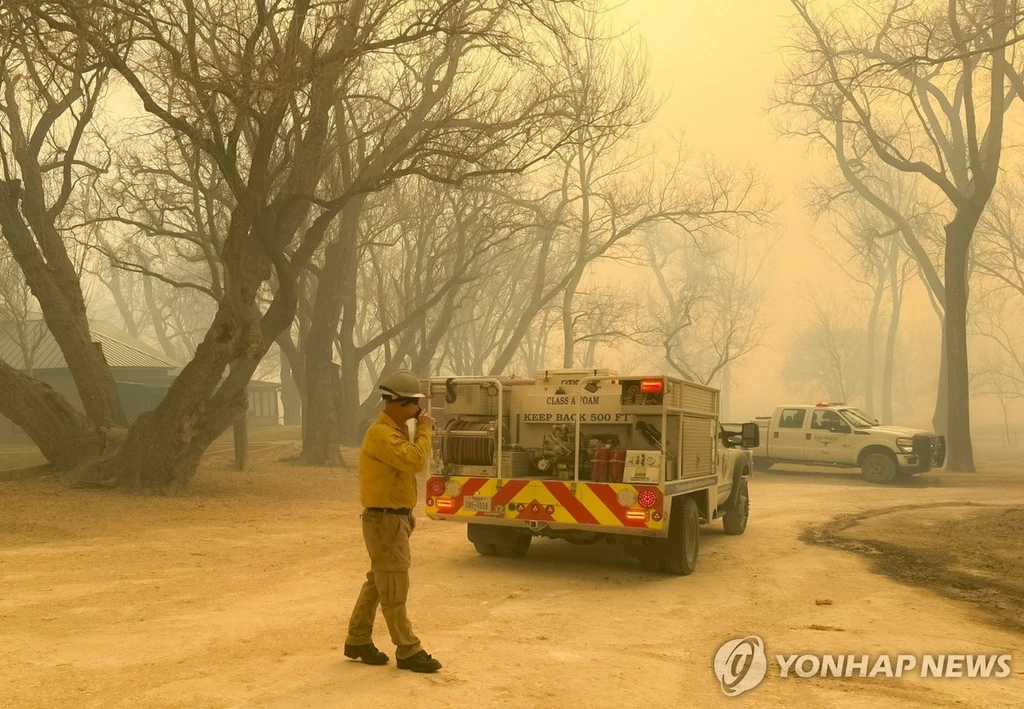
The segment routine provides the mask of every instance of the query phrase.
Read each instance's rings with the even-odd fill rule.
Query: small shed
[[[279,393],[281,389],[281,384],[277,382],[258,380],[250,380],[247,388],[248,394],[248,407],[247,414],[249,426],[275,426],[280,425],[280,416]]]

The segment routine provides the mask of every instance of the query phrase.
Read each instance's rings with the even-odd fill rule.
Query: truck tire
[[[890,453],[876,452],[866,456],[862,463],[862,474],[865,479],[874,484],[890,484],[897,476],[900,469],[894,456]]]
[[[648,558],[640,558],[640,563],[642,570],[649,573],[657,573],[663,571],[662,563],[657,560]]]
[[[505,557],[520,557],[525,555],[529,549],[532,541],[532,535],[528,534],[516,534],[515,538],[507,542],[495,543],[494,545],[497,555]]]
[[[664,560],[663,564],[666,572],[676,575],[689,575],[695,570],[699,553],[700,523],[700,517],[697,502],[690,497],[683,500],[677,500],[673,502],[673,508],[670,520],[670,535],[681,535],[681,554],[677,557]]]
[[[749,498],[748,481],[745,477],[740,480],[740,491],[734,505],[723,517],[723,523],[724,531],[728,534],[735,535],[739,535],[743,534],[747,525],[749,514]]]
[[[496,556],[498,553],[494,544],[473,541],[473,545],[479,554],[487,556]]]

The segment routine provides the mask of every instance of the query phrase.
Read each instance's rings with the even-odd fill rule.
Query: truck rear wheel
[[[642,570],[649,573],[656,573],[662,571],[662,563],[655,559],[647,558],[641,558],[640,563]]]
[[[740,490],[734,507],[723,516],[723,522],[724,530],[727,534],[738,535],[743,534],[747,525],[749,514],[749,499],[748,482],[746,478],[743,478],[740,483]]]
[[[699,553],[700,519],[698,505],[691,497],[686,499],[673,501],[673,507],[670,519],[670,536],[676,536],[680,544],[681,552],[678,557],[666,559],[663,563],[665,572],[677,575],[689,575],[695,570]]]
[[[494,556],[498,555],[495,545],[490,543],[476,542],[474,540],[473,545],[479,554],[487,556]]]
[[[864,478],[870,482],[877,484],[890,484],[897,476],[899,469],[897,462],[891,454],[878,452],[867,455],[862,462],[862,474]]]
[[[467,537],[481,555],[490,556],[517,557],[525,555],[531,545],[532,535],[527,531],[469,523],[467,527]]]
[[[516,534],[514,538],[510,538],[509,542],[494,543],[497,555],[505,557],[520,557],[525,555],[529,549],[532,541],[532,535],[528,534]]]

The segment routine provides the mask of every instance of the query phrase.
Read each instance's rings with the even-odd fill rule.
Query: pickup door
[[[807,433],[806,429],[809,421],[808,408],[804,407],[781,408],[776,414],[767,443],[768,457],[772,459],[789,460],[797,461],[805,459],[805,445],[810,442],[806,437]]]
[[[835,463],[855,463],[855,446],[853,440],[854,433],[851,425],[837,411],[825,408],[814,408],[811,412],[805,450],[805,457],[812,460]]]

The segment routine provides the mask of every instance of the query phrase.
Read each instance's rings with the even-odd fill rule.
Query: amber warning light
[[[646,379],[640,381],[640,391],[650,393],[663,391],[663,380],[659,379]]]

